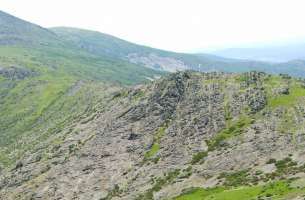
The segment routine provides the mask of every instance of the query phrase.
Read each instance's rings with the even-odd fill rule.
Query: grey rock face
[[[154,82],[150,84],[109,95],[108,99],[96,106],[95,117],[87,123],[76,121],[69,127],[72,131],[64,130],[56,135],[52,136],[20,161],[22,165],[17,163],[16,168],[5,172],[0,177],[0,197],[6,199],[102,199],[138,199],[152,189],[156,178],[167,180],[161,188],[152,192],[154,199],[167,199],[177,195],[186,187],[195,186],[214,185],[218,184],[217,177],[223,172],[231,172],[250,168],[254,172],[259,169],[263,169],[267,173],[275,169],[265,165],[270,158],[286,158],[292,151],[298,156],[294,159],[301,164],[305,158],[300,147],[305,146],[305,141],[300,138],[304,135],[302,131],[305,115],[299,115],[301,109],[305,110],[304,105],[299,105],[298,111],[292,112],[299,116],[296,125],[301,128],[296,131],[295,137],[300,139],[295,144],[291,135],[280,133],[285,108],[269,109],[267,96],[269,91],[264,82],[268,75],[255,72],[244,74],[247,78],[241,80],[239,75],[216,73],[206,73],[180,72]],[[198,162],[193,162],[195,155],[201,152],[206,152],[206,156],[199,158]],[[221,139],[222,134],[228,134],[218,143],[212,142]],[[166,179],[170,173],[174,174],[172,179]],[[60,136],[62,142],[57,142]]]

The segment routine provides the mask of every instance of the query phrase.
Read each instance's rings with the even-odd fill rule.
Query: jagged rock
[[[263,90],[258,88],[253,88],[255,89],[250,89],[247,93],[246,97],[248,102],[249,107],[250,107],[252,112],[257,112],[264,108],[267,103],[267,98]]]
[[[49,140],[45,141],[45,146],[33,147],[33,150],[22,159],[22,164],[10,171],[0,172],[0,197],[9,200],[16,199],[19,193],[23,199],[82,199],[87,200],[104,198],[128,200],[136,198],[152,189],[157,180],[163,183],[159,191],[154,191],[154,197],[160,199],[170,199],[184,190],[193,186],[200,187],[206,185],[220,185],[224,183],[218,178],[222,173],[235,172],[242,170],[248,170],[251,175],[260,170],[264,174],[273,173],[275,165],[265,164],[270,158],[285,159],[292,152],[298,156],[292,158],[299,163],[304,163],[305,158],[303,150],[305,145],[304,135],[305,113],[305,105],[299,103],[289,108],[280,107],[272,108],[267,106],[269,91],[264,81],[269,76],[263,73],[253,72],[240,75],[233,74],[211,73],[179,72],[151,83],[133,88],[123,89],[116,93],[109,93],[107,101],[101,101],[95,107],[97,115],[86,124],[76,120],[69,128],[76,131],[61,131],[51,136]],[[281,134],[282,127],[291,128],[284,121],[288,118],[293,126],[290,131],[295,131],[294,135],[290,134]],[[168,174],[173,176],[171,181],[165,181]],[[60,145],[56,138],[61,136]],[[282,178],[289,177],[285,173]]]
[[[22,161],[18,161],[16,164],[15,168],[16,170],[22,168],[23,166],[23,165]]]
[[[276,93],[282,95],[289,95],[289,87],[287,86],[283,86],[279,88],[277,88]]]
[[[135,140],[140,136],[134,133],[131,133],[130,135],[129,133],[128,140]]]

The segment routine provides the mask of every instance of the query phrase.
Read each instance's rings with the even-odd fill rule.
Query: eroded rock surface
[[[251,175],[259,170],[267,176],[276,170],[273,163],[266,164],[271,158],[279,160],[289,157],[299,166],[305,163],[304,144],[304,132],[305,112],[304,97],[294,98],[293,107],[273,102],[274,96],[281,98],[290,94],[274,92],[274,87],[282,87],[283,82],[289,87],[299,87],[299,82],[280,78],[279,84],[270,86],[271,76],[261,73],[253,72],[240,75],[216,73],[179,72],[149,84],[113,93],[96,107],[93,115],[80,121],[75,121],[66,129],[52,136],[42,143],[9,170],[2,171],[0,186],[0,197],[4,199],[86,199],[90,200],[109,199],[167,199],[178,195],[185,189],[192,187],[211,187],[224,184],[220,174],[248,170]],[[283,174],[278,174],[278,178],[289,176],[289,172]],[[287,120],[287,112],[294,117]]]

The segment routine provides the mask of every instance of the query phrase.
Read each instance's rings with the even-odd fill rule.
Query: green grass
[[[178,197],[174,198],[174,200],[202,200],[214,194],[220,193],[224,191],[224,188],[220,187],[216,188],[207,189],[197,188],[191,188],[184,192],[183,193],[183,194]]]
[[[273,75],[268,77],[264,80],[265,86],[269,89],[270,89],[280,86],[280,85],[283,81],[282,77],[281,77],[277,75]]]
[[[156,156],[156,154],[159,150],[160,149],[160,145],[158,143],[154,143],[151,148],[147,153],[146,151],[145,158],[148,158],[146,159],[153,157],[155,154]]]
[[[153,144],[150,150],[145,153],[144,158],[146,160],[147,160],[155,156],[158,152],[160,148],[160,144],[159,144],[161,139],[165,133],[165,131],[167,127],[168,126],[163,126],[161,127],[160,127],[156,133],[155,133],[153,141]]]
[[[270,98],[268,102],[269,102],[269,106],[273,108],[275,107],[282,106],[288,107],[293,105],[298,101],[305,97],[305,89],[300,86],[296,84],[295,84],[291,87],[290,88],[290,93],[287,95],[281,95],[276,97]]]
[[[77,79],[94,80],[98,80],[110,83],[113,83],[125,85],[132,85],[148,81],[147,77],[151,77],[166,74],[166,73],[149,69],[149,68],[142,67],[120,60],[103,57],[98,57],[74,48],[70,49],[51,47],[30,48],[18,46],[10,46],[8,47],[0,46],[0,64],[7,65],[15,65],[33,69],[42,73],[46,73],[53,76],[61,74],[71,76]]]
[[[278,181],[276,182],[268,183],[264,185],[250,186],[242,187],[228,188],[220,187],[209,189],[196,188],[188,191],[177,197],[173,200],[253,200],[260,199],[263,197],[272,197],[272,199],[279,199],[288,195],[298,194],[305,193],[305,190],[302,188],[295,188],[291,187],[289,182],[284,181]]]
[[[193,155],[191,162],[191,164],[195,164],[201,161],[202,161],[202,159],[206,157],[208,154],[208,152],[202,151],[203,152],[199,152]]]

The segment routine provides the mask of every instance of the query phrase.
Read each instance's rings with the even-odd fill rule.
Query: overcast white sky
[[[178,51],[192,51],[198,49],[202,49],[220,47],[234,47],[242,45],[257,44],[276,41],[293,40],[297,38],[305,38],[305,0],[0,0],[0,9],[14,15],[45,27],[62,26],[69,26],[90,29],[114,35],[129,41],[164,49]]]

